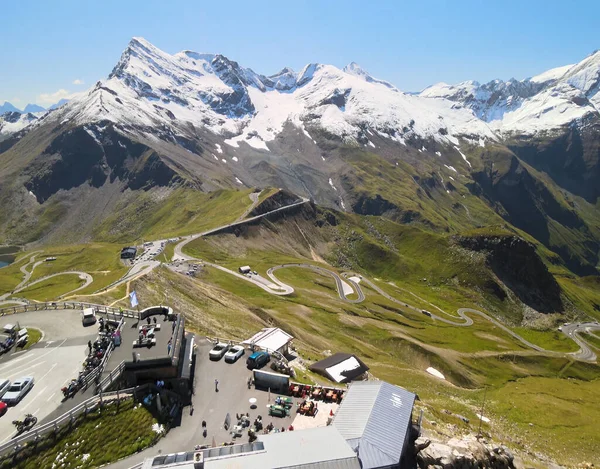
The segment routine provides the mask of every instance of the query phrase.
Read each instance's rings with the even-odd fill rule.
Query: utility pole
[[[478,439],[481,438],[481,428],[482,424],[483,414],[486,398],[487,390],[487,386],[484,390],[484,395],[482,404],[481,409],[479,415],[479,426],[477,436]]]

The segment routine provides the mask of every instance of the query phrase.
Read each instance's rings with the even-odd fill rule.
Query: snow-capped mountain
[[[268,143],[278,136],[287,122],[305,131],[311,127],[319,127],[350,142],[355,142],[374,132],[400,142],[412,137],[429,138],[456,145],[460,136],[488,139],[495,139],[491,129],[468,109],[458,109],[448,100],[430,100],[402,93],[387,82],[375,79],[353,62],[342,70],[329,65],[309,64],[297,73],[286,67],[273,76],[261,75],[223,56],[186,51],[173,55],[167,54],[141,38],[133,38],[107,80],[100,82],[84,96],[74,100],[53,117],[62,121],[66,119],[82,124],[106,120],[126,126],[153,127],[160,125],[176,127],[186,123],[201,127],[226,138],[224,143],[236,147],[243,142],[257,149],[269,151]]]
[[[133,38],[110,74],[88,91],[34,120],[12,115],[0,122],[0,199],[14,201],[4,206],[12,210],[0,227],[16,227],[15,236],[29,236],[30,230],[17,231],[25,210],[31,222],[54,206],[62,207],[59,232],[71,240],[76,232],[92,237],[95,225],[113,216],[125,202],[135,203],[141,189],[160,201],[179,186],[204,191],[242,187],[280,187],[335,209],[371,215],[385,215],[403,223],[418,223],[430,229],[453,230],[459,227],[478,227],[503,220],[537,238],[582,273],[594,273],[600,257],[600,239],[594,228],[600,189],[600,117],[598,113],[600,54],[596,53],[577,64],[551,70],[526,80],[493,81],[483,85],[470,81],[455,85],[437,84],[418,94],[404,93],[390,83],[373,77],[354,62],[341,69],[330,65],[310,63],[297,72],[286,66],[273,75],[260,74],[222,55],[184,51],[171,55],[141,38]]]
[[[37,117],[31,113],[9,112],[0,115],[0,141],[13,134],[27,127],[38,119]]]
[[[596,52],[577,64],[555,68],[534,77],[519,81],[512,79],[507,81],[495,80],[482,85],[474,81],[469,81],[453,85],[440,83],[427,88],[420,93],[421,97],[448,99],[461,104],[473,110],[478,117],[488,123],[498,134],[512,134],[533,135],[541,131],[557,131],[574,122],[580,122],[590,116],[599,117],[600,104],[600,52]]]

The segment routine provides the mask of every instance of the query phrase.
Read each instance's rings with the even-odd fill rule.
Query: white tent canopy
[[[265,328],[256,334],[251,338],[243,342],[244,345],[252,345],[268,351],[281,351],[294,339],[291,335],[278,328]]]

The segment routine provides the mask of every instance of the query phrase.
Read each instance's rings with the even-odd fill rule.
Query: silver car
[[[12,383],[8,390],[4,395],[2,399],[7,405],[15,405],[19,403],[26,394],[30,391],[34,384],[34,377],[22,377]]]

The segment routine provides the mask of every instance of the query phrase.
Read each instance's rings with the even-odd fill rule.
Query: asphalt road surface
[[[251,373],[246,367],[247,352],[234,364],[225,363],[223,359],[216,361],[209,360],[208,353],[213,344],[205,339],[199,339],[198,345],[193,403],[193,414],[187,408],[182,417],[181,425],[170,430],[168,434],[154,446],[108,466],[111,469],[127,469],[141,462],[146,458],[158,455],[193,450],[196,445],[211,445],[214,437],[217,446],[233,440],[230,434],[223,426],[226,414],[230,414],[233,426],[236,419],[236,413],[248,413],[252,422],[260,414],[266,424],[271,421],[275,425],[289,427],[295,414],[285,418],[269,417],[267,407],[269,396],[267,392],[254,389],[248,389],[247,380]],[[245,431],[242,437],[236,439],[239,444],[249,441]],[[204,419],[207,423],[207,436],[204,437],[201,423]],[[257,398],[256,408],[250,408],[249,398]],[[219,391],[215,391],[215,378],[219,381],[218,387]],[[278,394],[271,393],[271,404]],[[264,370],[270,370],[267,365]]]
[[[0,319],[0,328],[6,324],[18,322],[21,327],[34,327],[43,331],[44,335],[41,341],[28,350],[1,356],[0,361],[0,379],[14,380],[26,376],[33,376],[35,381],[34,387],[16,406],[10,407],[5,415],[0,418],[0,443],[7,441],[16,433],[11,420],[23,419],[26,413],[33,413],[40,421],[59,406],[63,398],[60,388],[77,375],[87,354],[87,341],[94,340],[97,331],[95,327],[84,328],[81,323],[81,312],[77,310],[54,310],[50,311],[37,311],[5,316]]]
[[[596,355],[589,346],[578,334],[588,331],[600,330],[600,324],[589,322],[587,323],[574,323],[562,326],[562,332],[577,343],[580,347],[580,351],[576,353],[577,357],[582,360],[591,361],[596,361]]]

